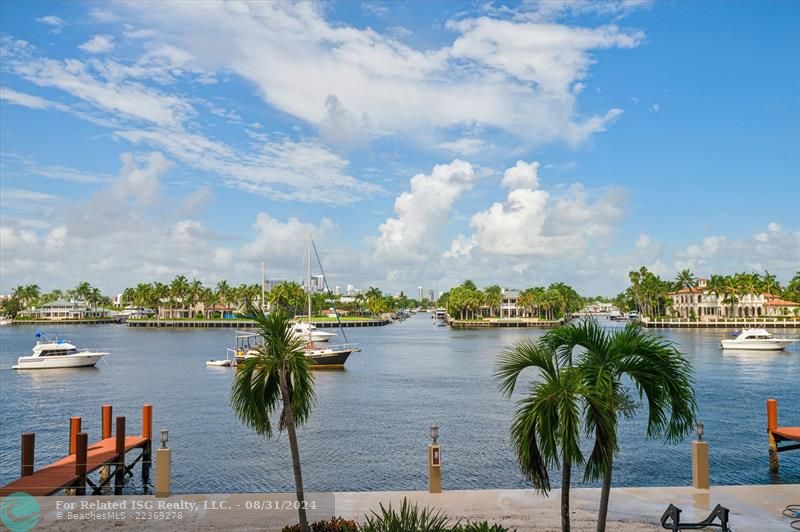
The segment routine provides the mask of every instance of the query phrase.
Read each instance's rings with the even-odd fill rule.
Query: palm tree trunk
[[[609,500],[611,485],[611,479],[613,464],[611,457],[610,460],[604,472],[601,493],[597,527],[597,532],[605,532],[608,510]]]
[[[562,532],[570,532],[570,502],[569,498],[571,478],[571,461],[565,458],[562,463],[562,475],[561,498],[561,512]]]
[[[306,514],[304,492],[298,446],[294,420],[289,394],[285,367],[280,370],[280,384],[282,400],[284,407],[284,414],[289,441],[293,466],[293,471],[296,490],[296,496],[298,503],[298,516],[302,532],[308,532],[309,528]]]

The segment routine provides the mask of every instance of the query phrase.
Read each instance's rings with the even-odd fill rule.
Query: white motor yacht
[[[292,332],[305,340],[309,340],[314,343],[323,342],[328,342],[331,337],[337,336],[337,334],[318,330],[314,324],[305,322],[297,322],[292,325]]]
[[[733,339],[725,339],[721,340],[721,348],[726,349],[749,350],[759,350],[763,351],[772,350],[781,350],[799,340],[797,338],[781,337],[777,337],[763,329],[744,329]]]
[[[11,369],[44,369],[67,368],[88,367],[93,366],[108,353],[84,350],[80,351],[72,344],[62,340],[47,340],[39,340],[33,348],[31,356],[18,357],[18,363]]]

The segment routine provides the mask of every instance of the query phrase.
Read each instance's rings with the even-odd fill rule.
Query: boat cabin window
[[[40,356],[44,357],[47,356],[60,356],[74,354],[78,353],[77,349],[73,348],[74,349],[53,349],[45,350],[41,351]]]

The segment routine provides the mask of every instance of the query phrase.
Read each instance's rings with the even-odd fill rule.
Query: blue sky
[[[0,84],[0,291],[32,281],[47,289],[89,281],[110,293],[141,281],[166,280],[180,273],[213,284],[222,277],[234,282],[258,282],[262,260],[271,278],[301,278],[305,233],[314,233],[331,285],[373,286],[414,294],[418,286],[447,288],[465,278],[519,288],[564,280],[583,292],[613,294],[626,286],[627,272],[644,264],[668,278],[685,266],[698,273],[770,270],[785,282],[800,266],[799,179],[800,157],[800,6],[795,2],[575,1],[536,3],[493,2],[163,3],[3,2],[0,6],[2,78]]]

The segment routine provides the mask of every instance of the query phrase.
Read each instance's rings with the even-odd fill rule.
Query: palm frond
[[[544,374],[552,376],[556,373],[556,367],[554,359],[543,346],[531,339],[524,339],[516,342],[504,350],[499,357],[494,375],[502,394],[508,398],[512,395],[520,375],[526,368],[537,368]]]

